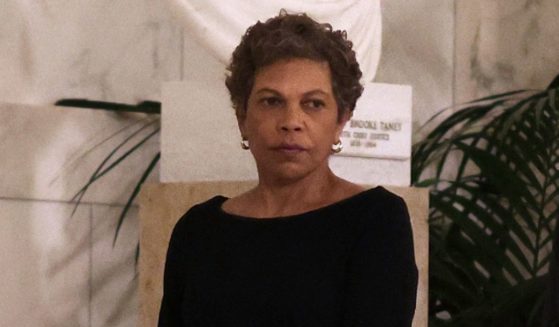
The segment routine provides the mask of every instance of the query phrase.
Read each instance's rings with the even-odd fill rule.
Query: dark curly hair
[[[246,111],[247,101],[252,89],[256,72],[261,68],[283,59],[304,58],[328,63],[331,72],[333,93],[337,102],[339,119],[344,110],[353,111],[357,100],[362,93],[363,88],[359,81],[362,75],[355,53],[352,49],[352,42],[347,39],[346,31],[337,30],[333,32],[331,24],[320,24],[304,14],[288,14],[282,10],[278,16],[269,19],[264,23],[259,22],[248,28],[240,43],[234,51],[229,65],[225,83],[228,89],[237,117],[243,117]]]

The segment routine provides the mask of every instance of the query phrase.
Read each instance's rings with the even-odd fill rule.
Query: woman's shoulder
[[[362,204],[370,207],[375,210],[379,210],[387,208],[406,206],[404,200],[398,195],[388,190],[382,186],[365,186],[357,184],[344,180],[338,190],[338,196],[340,200],[335,202],[344,202],[348,200],[358,199]]]
[[[335,193],[339,200],[350,199],[358,197],[366,199],[368,204],[372,205],[376,204],[382,206],[386,205],[391,206],[395,205],[398,206],[403,203],[403,199],[396,194],[388,190],[382,186],[364,185],[357,184],[341,178],[338,178],[338,180]],[[337,200],[332,202],[338,202]]]
[[[230,198],[224,198],[224,201],[219,203],[219,208],[224,212],[228,213],[232,213],[238,216],[251,216],[252,212],[249,210],[251,206],[249,205],[253,202],[251,199],[251,195],[254,191],[254,189],[253,189]]]
[[[378,186],[369,188],[335,204],[331,208],[329,212],[338,215],[351,224],[356,229],[358,234],[365,233],[372,233],[369,235],[374,235],[388,231],[395,226],[400,226],[406,223],[409,219],[406,205],[401,197],[381,186]]]
[[[201,217],[201,216],[205,216],[208,212],[212,212],[221,207],[221,206],[228,198],[222,195],[217,195],[196,204],[187,209],[181,217],[178,222],[181,223],[185,223],[189,221],[195,220]]]
[[[195,225],[205,221],[207,216],[219,208],[221,205],[227,198],[221,195],[217,195],[209,199],[198,203],[188,208],[177,221],[173,229],[173,234],[178,234],[183,235],[187,229],[191,229],[193,224]]]
[[[385,209],[394,208],[394,207],[399,208],[405,206],[405,202],[402,197],[396,194],[382,186],[378,186],[370,190],[374,190],[374,192],[370,192],[369,196],[373,200],[377,207]]]
[[[380,231],[388,235],[400,234],[402,233],[407,234],[411,227],[411,220],[406,203],[403,198],[381,186],[378,186],[368,193],[364,210],[366,214],[361,218],[362,228],[371,230]]]

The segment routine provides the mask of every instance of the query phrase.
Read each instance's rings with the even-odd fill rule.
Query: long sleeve
[[[347,284],[345,302],[344,327],[370,326],[395,327],[410,327],[415,309],[418,274],[414,256],[413,241],[409,215],[404,201],[397,197],[390,197],[365,220],[363,230],[352,251],[348,265]]]
[[[180,327],[184,326],[182,320],[182,300],[185,287],[184,260],[184,255],[179,246],[179,228],[180,224],[177,224],[172,234],[167,253],[164,274],[163,297],[159,317],[158,327]]]

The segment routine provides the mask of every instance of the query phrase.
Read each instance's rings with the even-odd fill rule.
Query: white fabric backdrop
[[[258,20],[263,21],[270,17],[277,15],[282,8],[291,13],[298,12],[305,12],[314,19],[323,23],[330,23],[334,29],[346,30],[349,38],[353,43],[362,72],[364,81],[372,81],[375,75],[380,57],[381,49],[381,21],[380,0],[268,0],[264,1],[250,0],[167,0],[173,12],[183,24],[188,32],[217,59],[224,64],[228,63],[231,53],[239,42],[246,29]]]

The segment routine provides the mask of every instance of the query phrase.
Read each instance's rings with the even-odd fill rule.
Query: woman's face
[[[338,111],[333,92],[329,65],[325,62],[296,58],[298,59],[282,60],[262,68],[256,72],[253,86],[247,102],[246,116],[239,119],[239,126],[243,137],[247,139],[256,162],[260,178],[269,178],[286,181],[304,178],[310,174],[324,172],[328,170],[328,158],[331,153],[331,146],[338,141],[343,127],[350,115],[345,115],[338,120]]]

